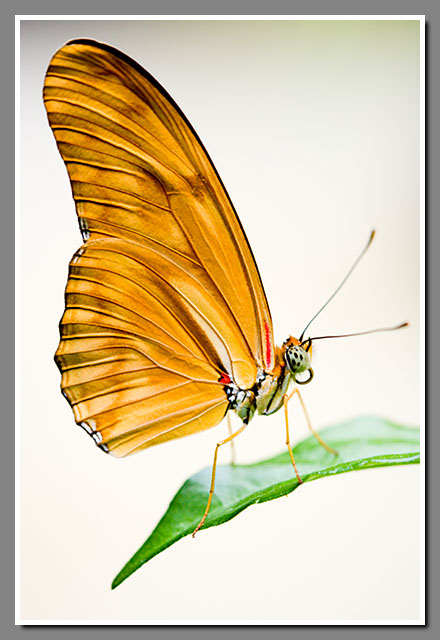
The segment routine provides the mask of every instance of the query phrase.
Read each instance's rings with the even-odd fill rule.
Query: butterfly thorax
[[[310,366],[311,358],[311,340],[306,344],[306,348],[295,338],[290,337],[284,343],[282,347],[275,347],[275,364],[271,372],[267,372],[263,369],[259,369],[254,386],[250,389],[242,389],[232,382],[224,387],[230,404],[230,409],[234,410],[243,422],[248,423],[256,411],[262,415],[269,415],[279,410],[283,404],[285,396],[291,383],[305,384],[313,378],[313,371]],[[301,380],[300,375],[308,371],[309,377],[305,380]]]

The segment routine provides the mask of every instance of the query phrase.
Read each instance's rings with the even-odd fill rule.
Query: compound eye
[[[297,346],[293,346],[288,349],[285,354],[286,358],[286,362],[289,369],[292,373],[302,372],[308,369],[310,365],[310,358],[303,348]]]

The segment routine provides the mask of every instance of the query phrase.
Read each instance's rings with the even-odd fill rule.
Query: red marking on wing
[[[222,373],[218,381],[222,384],[226,385],[231,383],[232,382],[228,374]]]
[[[265,341],[266,362],[266,366],[269,370],[272,368],[273,360],[272,346],[270,328],[266,320],[264,323]]]

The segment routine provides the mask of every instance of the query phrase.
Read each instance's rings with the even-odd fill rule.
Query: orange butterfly
[[[206,519],[212,497],[218,447],[243,431],[256,411],[266,416],[285,406],[287,445],[299,481],[289,440],[287,413],[288,389],[291,382],[306,383],[312,379],[312,341],[290,337],[280,348],[274,346],[271,316],[253,254],[230,199],[202,143],[182,112],[156,80],[135,62],[110,46],[87,40],[70,41],[54,55],[46,75],[43,95],[51,127],[68,171],[84,243],[71,260],[66,293],[66,308],[60,324],[61,341],[54,358],[62,374],[62,392],[73,408],[75,419],[104,451],[122,457],[146,447],[213,427],[232,409],[242,419],[242,427],[216,446],[209,502],[197,531]]]

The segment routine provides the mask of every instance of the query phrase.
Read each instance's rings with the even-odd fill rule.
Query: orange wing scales
[[[98,444],[116,455],[125,455],[144,447],[214,426],[222,419],[229,405],[223,386],[228,379],[244,389],[254,386],[258,368],[272,369],[274,354],[271,318],[255,262],[237,216],[219,178],[197,135],[173,101],[150,75],[118,51],[91,41],[78,41],[65,45],[53,58],[45,79],[44,98],[50,123],[69,174],[84,244],[72,259],[66,291],[66,309],[60,325],[61,341],[55,357],[62,374],[62,389],[73,408],[76,421],[90,433]]]

